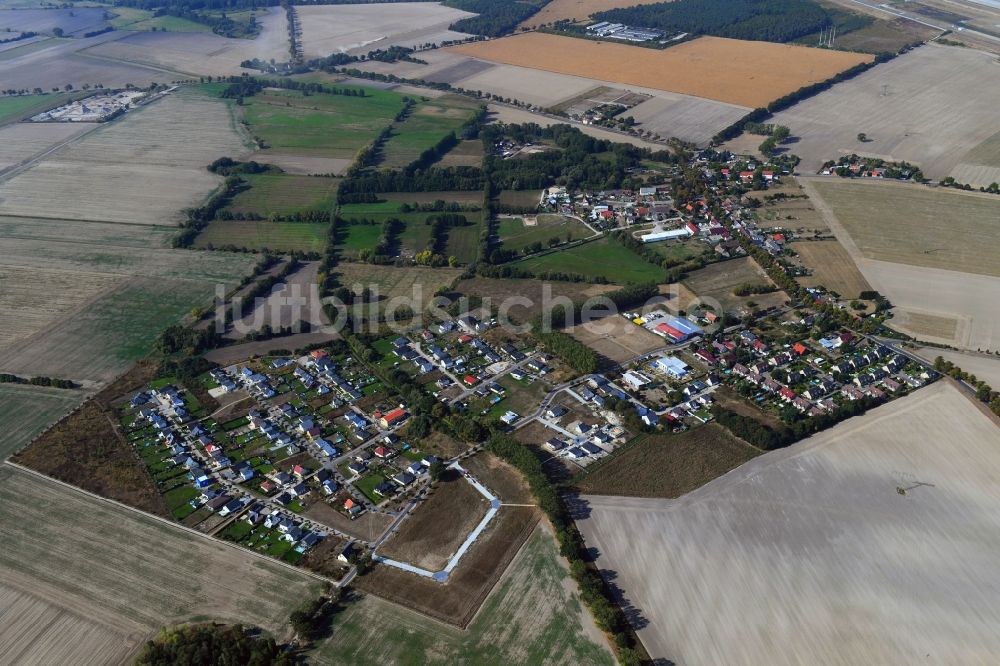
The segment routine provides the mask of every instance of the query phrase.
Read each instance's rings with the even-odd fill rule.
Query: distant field
[[[615,283],[663,282],[666,273],[661,269],[647,262],[617,242],[606,237],[565,250],[527,259],[512,265],[518,268],[536,273],[557,272],[592,277],[600,277]]]
[[[802,264],[812,270],[813,275],[796,279],[801,285],[808,287],[823,286],[845,298],[856,298],[861,291],[870,290],[870,286],[856,266],[850,256],[837,240],[794,242],[787,247],[799,254]]]
[[[44,427],[57,420],[83,400],[81,391],[3,384],[0,387],[0,432],[4,433],[0,443],[0,459],[4,459],[9,455],[29,443]]]
[[[402,107],[401,96],[392,92],[366,87],[364,97],[340,95],[312,95],[305,97],[296,91],[274,90],[247,98],[243,110],[251,132],[265,141],[267,148],[259,154],[258,161],[266,161],[270,153],[338,158],[352,158],[358,149],[370,142]]]
[[[661,2],[665,0],[552,0],[538,12],[520,24],[519,28],[533,28],[563,20],[581,21],[596,13],[618,8],[630,7]]]
[[[264,249],[285,251],[322,252],[326,246],[329,226],[325,224],[315,223],[232,221],[214,220],[199,234],[194,245],[200,249],[217,248],[229,245],[258,250]]]
[[[575,486],[582,494],[675,498],[702,486],[759,455],[760,451],[732,435],[722,426],[710,424],[675,435],[640,435],[638,441],[630,444],[628,449],[590,466],[575,482]]]
[[[994,109],[1000,107],[1000,68],[996,67],[995,58],[974,49],[931,45],[920,47],[776,114],[772,121],[789,127],[793,136],[799,138],[791,151],[802,158],[802,172],[816,172],[825,161],[852,153],[874,156],[890,160],[905,160],[920,166],[927,177],[938,180],[952,174],[979,187],[1000,180],[1000,150],[976,157],[965,157],[998,132]],[[859,132],[865,132],[870,140],[862,145],[855,138]],[[964,165],[978,167],[972,172],[960,173]]]
[[[829,178],[812,180],[813,185],[865,256],[877,260],[994,276],[1000,276],[1000,234],[993,233],[1000,216],[1000,197],[945,189]]]
[[[544,247],[548,247],[548,241],[553,238],[558,238],[560,242],[578,240],[594,234],[577,220],[559,215],[542,215],[535,217],[536,223],[532,225],[526,225],[523,218],[504,218],[499,221],[498,232],[502,246],[506,249],[520,251],[536,242],[541,243]]]
[[[324,665],[372,663],[427,664],[472,663],[481,664],[551,664],[555,666],[611,666],[614,662],[604,638],[594,626],[588,610],[583,607],[551,535],[543,527],[537,527],[468,628],[463,630],[429,619],[409,609],[366,594],[348,604],[345,610],[335,616],[331,638],[322,641],[309,656],[310,662]]]
[[[85,495],[51,481],[5,465],[0,468],[0,535],[6,545],[0,552],[0,593],[9,603],[17,603],[24,613],[5,613],[0,619],[0,651],[30,646],[33,663],[119,663],[163,625],[202,619],[257,625],[282,637],[286,634],[288,614],[304,600],[319,593],[320,584],[315,579],[224,544],[195,536],[152,518]],[[26,614],[29,607],[38,615]]]
[[[446,95],[419,102],[409,116],[401,123],[395,125],[390,138],[385,144],[382,151],[382,165],[388,167],[403,167],[417,159],[422,152],[434,146],[450,132],[458,133],[463,123],[471,117],[479,102],[457,95]]]
[[[597,568],[614,573],[613,583],[631,605],[642,611],[638,633],[651,658],[686,664],[867,663],[897,664],[924,661],[955,663],[989,662],[1000,649],[995,613],[1000,594],[993,582],[1000,562],[1000,537],[994,528],[1000,504],[994,483],[1000,469],[996,423],[949,381],[942,381],[779,451],[768,453],[676,500],[583,496],[579,526],[588,547],[597,549]]]
[[[555,35],[531,32],[499,39],[456,46],[446,50],[484,60],[691,95],[749,107],[766,106],[769,102],[810,83],[824,80],[854,65],[872,60],[870,56],[780,44],[704,37],[662,51],[623,44],[590,41]]]
[[[247,213],[252,212],[267,216],[273,213],[283,215],[314,210],[331,210],[335,202],[336,191],[339,185],[339,179],[331,178],[282,174],[259,174],[243,176],[251,188],[237,195],[226,209],[236,212]]]

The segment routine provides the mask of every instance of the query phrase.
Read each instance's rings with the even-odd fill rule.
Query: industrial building
[[[653,330],[657,333],[669,339],[676,344],[685,341],[691,337],[702,333],[701,329],[689,321],[676,317],[672,317],[663,323],[657,324]]]

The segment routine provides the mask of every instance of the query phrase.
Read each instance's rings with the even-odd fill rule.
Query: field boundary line
[[[151,514],[113,499],[108,498],[46,475],[14,462],[7,460],[1,464],[71,490],[78,493],[139,515],[145,518],[156,521],[170,527],[183,531],[214,543],[226,546],[268,562],[275,564],[325,583],[336,585],[337,581],[287,563],[239,546],[235,544],[203,533],[165,518]]]

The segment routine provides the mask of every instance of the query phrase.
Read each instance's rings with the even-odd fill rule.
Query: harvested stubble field
[[[30,442],[44,427],[60,418],[78,404],[84,398],[80,391],[8,384],[0,385],[0,432],[4,433],[0,445],[0,460],[5,458]]]
[[[750,107],[760,107],[805,85],[827,79],[839,72],[872,59],[866,55],[763,42],[754,42],[712,37],[704,37],[661,51],[622,44],[597,42],[555,35],[530,32],[500,39],[451,47],[447,50],[483,60],[514,65],[685,94]]]
[[[604,638],[595,627],[589,612],[582,605],[550,532],[539,525],[534,531],[469,626],[463,630],[440,623],[411,610],[370,595],[364,595],[348,603],[345,610],[335,616],[332,637],[322,642],[309,655],[310,661],[325,665],[368,663],[430,664],[473,663],[487,665],[512,663],[592,666],[613,664],[614,660]]]
[[[799,278],[796,280],[805,287],[822,286],[837,293],[843,298],[856,298],[861,291],[871,290],[870,286],[847,252],[838,240],[792,242],[788,247],[799,255],[799,259],[802,265],[813,271],[811,276]]]
[[[832,663],[904,663],[930,659],[944,663],[988,663],[1000,648],[996,627],[999,596],[993,581],[1000,562],[1000,540],[996,517],[1000,508],[994,480],[1000,472],[995,422],[951,383],[944,380],[780,451],[768,453],[679,500],[659,500],[585,496],[588,514],[577,521],[588,545],[599,550],[598,568],[616,574],[614,583],[648,624],[638,632],[651,657],[687,664]]]
[[[267,61],[273,58],[281,62],[288,57],[287,19],[284,10],[278,7],[257,9],[256,20],[263,30],[255,39],[232,39],[206,32],[181,32],[174,30],[163,32],[147,31],[132,33],[87,50],[85,54],[110,61],[155,68],[162,68],[197,75],[228,75],[241,73],[241,61],[256,58]]]
[[[893,183],[827,178],[811,179],[812,185],[865,257],[890,262],[1000,277],[1000,234],[994,233],[997,222],[1000,218],[1000,196]]]
[[[622,363],[632,358],[665,346],[668,341],[621,316],[611,315],[592,322],[578,325],[566,330],[571,335],[603,356],[616,363]]]
[[[129,223],[174,225],[182,219],[181,208],[197,204],[221,182],[221,178],[206,171],[205,166],[222,155],[237,157],[245,152],[242,138],[235,130],[227,103],[185,91],[166,96],[94,131],[54,153],[0,185],[5,214]]]
[[[70,8],[0,10],[0,32],[51,32],[56,28],[62,29],[67,36],[99,29],[105,26],[104,9],[96,7],[74,7]]]
[[[52,622],[25,622],[23,615],[6,612],[0,620],[3,648],[33,640],[28,663],[61,663],[64,649],[73,649],[73,663],[119,663],[144,639],[164,625],[205,618],[260,626],[282,638],[287,633],[287,615],[305,599],[319,593],[320,583],[313,578],[216,541],[194,535],[150,517],[124,509],[4,464],[0,469],[0,535],[6,545],[0,552],[0,580],[5,598],[27,605]],[[51,657],[31,662],[37,654]]]
[[[596,13],[614,9],[662,2],[665,0],[552,0],[538,12],[520,24],[519,28],[532,28],[564,20],[581,21]]]
[[[685,285],[702,299],[715,300],[726,310],[748,307],[746,303],[753,302],[764,308],[784,303],[788,297],[783,291],[739,297],[734,294],[733,290],[740,285],[747,283],[756,285],[761,284],[774,285],[759,266],[751,257],[744,257],[711,264],[692,272],[684,280]]]
[[[460,166],[480,166],[484,156],[483,146],[481,140],[463,140],[440,160],[438,164],[443,167]]]
[[[750,110],[746,106],[667,92],[661,92],[652,98],[628,110],[624,115],[633,117],[640,127],[664,138],[675,137],[700,144],[707,143],[719,129],[729,126],[745,115]]]
[[[230,245],[240,248],[281,251],[322,252],[326,246],[328,233],[328,225],[318,223],[218,220],[214,220],[196,237],[195,248],[208,249],[224,247]]]
[[[169,227],[133,225],[125,226],[121,224],[25,217],[9,217],[0,215],[0,237],[6,242],[15,240],[26,241],[55,241],[63,243],[74,243],[84,246],[117,246],[121,248],[168,248],[176,230]],[[70,259],[75,253],[71,251],[65,256]],[[33,250],[40,251],[40,246],[33,245]]]
[[[700,487],[758,456],[761,452],[717,424],[710,424],[675,435],[641,435],[625,449],[606,459],[590,466],[573,484],[579,492],[589,495],[608,495],[656,498],[676,498]]]
[[[490,503],[477,490],[457,472],[449,471],[437,484],[429,498],[413,511],[392,536],[379,550],[381,555],[417,566],[430,571],[440,571],[487,512]]]
[[[995,109],[1000,107],[1000,69],[989,55],[970,49],[929,44],[918,48],[776,114],[772,121],[790,128],[792,135],[799,138],[792,151],[802,158],[801,169],[805,172],[818,170],[825,161],[853,153],[893,160],[905,160],[920,166],[927,177],[938,180],[952,174],[958,177],[966,165],[976,166],[977,179],[965,173],[961,181],[984,186],[1000,179],[1000,141],[992,144],[994,149],[975,150],[997,133]],[[859,132],[865,132],[870,140],[862,145],[856,138]]]
[[[993,354],[985,354],[974,352],[964,353],[956,351],[931,347],[916,348],[915,353],[928,361],[933,362],[939,356],[968,372],[974,375],[979,379],[984,380],[995,390],[1000,386],[1000,357]]]
[[[457,21],[474,15],[439,3],[415,2],[403,2],[380,7],[369,4],[354,4],[323,6],[303,6],[297,9],[302,27],[302,46],[306,57],[324,57],[336,52],[349,52],[366,53],[377,48],[384,49],[392,45],[414,47],[421,44],[464,39],[469,35],[448,30],[448,26]]]
[[[55,146],[95,127],[93,124],[15,123],[0,129],[0,145],[5,146],[0,158],[0,175],[17,166],[36,157]]]

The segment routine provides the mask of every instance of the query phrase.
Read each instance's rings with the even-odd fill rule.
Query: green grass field
[[[524,248],[537,242],[547,247],[549,239],[554,237],[562,241],[577,240],[593,234],[582,224],[576,220],[559,215],[543,215],[537,216],[537,224],[532,226],[525,226],[523,218],[504,218],[499,221],[498,232],[502,245],[506,249],[520,251]]]
[[[370,142],[379,131],[389,123],[402,106],[402,96],[388,91],[366,88],[364,97],[341,95],[303,95],[297,91],[279,90],[268,91],[245,99],[243,109],[252,133],[262,138],[270,150],[287,154],[352,159],[358,149]]]
[[[71,96],[67,93],[51,93],[53,94],[6,96],[0,97],[0,124],[18,121],[67,102]]]
[[[467,629],[463,630],[432,620],[410,610],[369,595],[347,603],[345,609],[334,616],[331,637],[318,644],[309,656],[312,663],[327,664],[389,663],[410,666],[426,664],[474,664],[481,665],[534,664],[592,666],[614,664],[614,659],[597,630],[587,631],[583,623],[592,623],[559,556],[554,538],[540,528],[533,533]]]
[[[647,246],[665,259],[681,262],[701,256],[712,253],[711,249],[706,243],[696,240],[686,239],[688,240],[671,240],[652,243]]]
[[[84,394],[78,390],[53,389],[10,384],[0,384],[0,432],[4,433],[0,441],[0,461],[27,444],[46,426],[60,418],[83,400]]]
[[[559,272],[584,276],[590,278],[600,277],[614,283],[662,282],[665,277],[665,271],[647,262],[614,240],[606,237],[588,243],[563,251],[559,251],[513,264],[514,267],[538,273],[551,272]]]
[[[391,137],[382,148],[382,165],[390,167],[403,167],[418,158],[422,152],[434,146],[450,132],[457,132],[466,121],[471,118],[478,105],[476,101],[457,95],[445,95],[439,98],[419,102],[408,117],[401,123],[395,126]]]
[[[356,255],[359,250],[374,248],[381,234],[381,225],[377,224],[372,225],[364,224],[353,224],[339,227],[338,234],[337,247],[342,254]]]
[[[279,174],[259,174],[243,176],[251,188],[238,194],[227,208],[231,211],[244,213],[255,212],[266,216],[272,213],[287,215],[297,212],[317,210],[332,210],[340,180],[336,178]]]
[[[265,249],[287,251],[321,252],[325,249],[329,225],[320,223],[232,221],[214,220],[198,235],[194,246],[200,249],[217,248],[229,245],[259,250]]]

